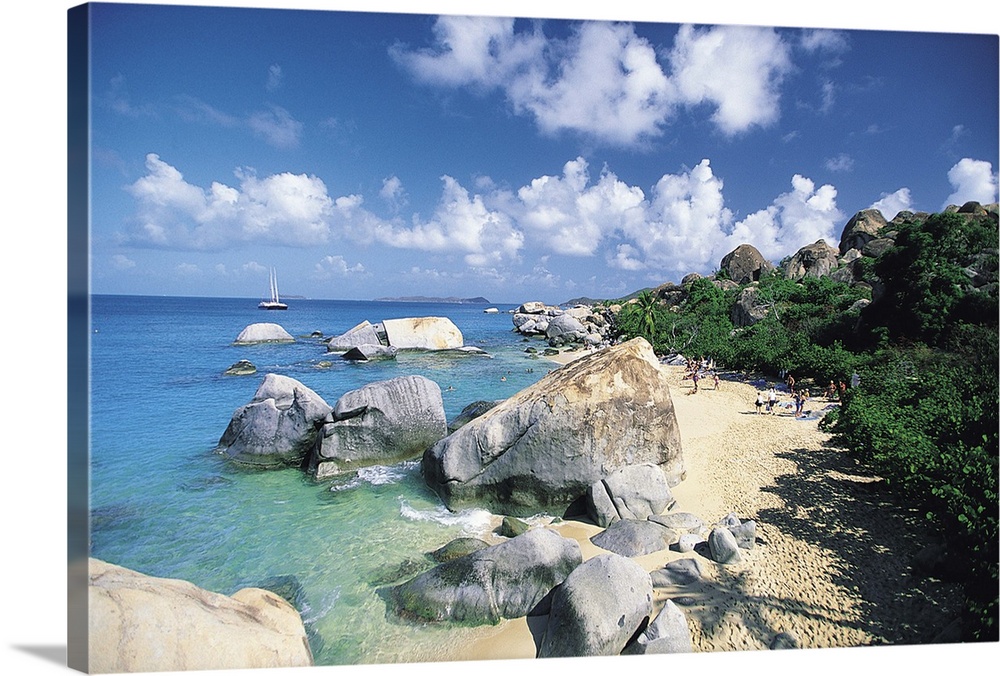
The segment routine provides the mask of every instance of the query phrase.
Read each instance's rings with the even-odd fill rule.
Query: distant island
[[[473,304],[490,304],[489,300],[483,297],[466,298],[450,297],[443,297],[407,296],[405,297],[383,297],[374,299],[375,302],[415,302],[438,303]]]

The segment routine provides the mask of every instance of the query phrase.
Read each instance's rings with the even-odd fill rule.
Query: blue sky
[[[996,35],[671,22],[668,12],[657,22],[440,16],[430,14],[98,4],[93,9],[91,278],[93,292],[261,297],[267,289],[267,267],[277,267],[282,292],[316,298],[363,299],[395,295],[484,296],[496,302],[618,296],[695,272],[710,274],[736,245],[749,241],[774,262],[821,238],[835,246],[849,217],[875,205],[890,219],[901,209],[936,211],[952,203],[997,201],[998,137],[998,44]]]

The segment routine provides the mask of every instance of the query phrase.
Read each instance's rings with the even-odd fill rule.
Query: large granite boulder
[[[880,232],[887,224],[883,214],[878,209],[870,208],[859,212],[850,219],[843,230],[838,250],[845,253],[852,248],[862,250],[869,241],[878,237]]]
[[[390,595],[396,611],[403,616],[432,621],[448,620],[473,624],[496,624],[499,620],[527,616],[575,569],[582,563],[582,553],[576,541],[542,528],[531,530],[504,542],[443,563],[405,583],[393,588]]]
[[[285,343],[294,342],[294,337],[289,334],[284,328],[277,324],[267,322],[250,324],[243,329],[234,341],[234,345],[246,345],[264,343]]]
[[[692,652],[692,639],[689,626],[683,612],[671,600],[667,600],[658,615],[645,631],[625,650],[623,654],[667,654]]]
[[[545,332],[546,337],[551,341],[557,339],[564,343],[582,340],[586,336],[588,332],[583,323],[576,317],[568,313],[552,318],[549,322]]]
[[[525,516],[543,511],[563,513],[576,499],[582,499],[589,487],[622,467],[649,462],[660,467],[670,486],[679,483],[684,473],[680,437],[668,383],[649,342],[642,338],[636,339],[586,355],[550,373],[535,384],[509,398],[428,449],[422,460],[423,477],[451,509],[479,505],[497,513]]]
[[[331,408],[318,394],[295,379],[269,372],[265,377],[250,402],[235,411],[227,428],[219,440],[216,451],[242,464],[264,467],[276,467],[299,464],[308,454],[317,437],[317,426],[330,413]]]
[[[341,335],[333,337],[327,341],[327,352],[346,352],[354,348],[366,345],[380,345],[385,343],[380,336],[379,327],[365,320]]]
[[[738,284],[744,284],[761,279],[761,275],[775,268],[756,248],[749,244],[743,244],[724,256],[720,264],[720,269],[728,273],[730,279]]]
[[[821,239],[816,242],[801,248],[781,266],[786,279],[801,279],[805,277],[822,277],[827,276],[838,267],[838,250]]]
[[[89,591],[89,670],[93,673],[171,671],[311,666],[313,661],[304,626],[298,611],[280,596],[262,589],[245,587],[229,597],[202,589],[186,581],[152,577],[95,559],[90,559]]]
[[[658,466],[651,464],[640,464],[619,469],[589,487],[587,495],[587,513],[597,526],[604,528],[619,520],[642,520],[654,515],[659,515],[674,502],[671,492],[663,472]]]
[[[456,325],[447,317],[417,317],[412,318],[387,319],[382,322],[387,338],[389,346],[399,349],[438,350],[461,348],[464,343],[463,335]]]
[[[575,569],[554,592],[547,626],[538,651],[538,657],[598,656],[620,654],[632,638],[648,622],[652,609],[653,587],[649,576],[638,563],[613,553],[593,557]]]
[[[410,375],[373,383],[346,393],[337,401],[330,418],[321,428],[314,445],[310,465],[320,478],[376,464],[386,464],[417,456],[446,435],[447,426],[440,387],[434,382],[422,376]]]

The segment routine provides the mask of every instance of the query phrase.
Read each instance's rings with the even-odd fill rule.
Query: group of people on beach
[[[766,392],[758,391],[755,402],[755,407],[758,415],[765,413],[775,415],[779,406],[778,399],[778,395],[774,385],[770,384]],[[791,392],[792,402],[794,405],[794,418],[800,418],[804,416],[804,405],[811,398],[808,389],[800,389]]]
[[[707,379],[712,381],[714,385],[714,389],[719,389],[720,382],[720,378],[715,368],[714,360],[709,358],[702,357],[698,359],[685,358],[686,366],[686,371],[683,379],[690,379],[693,383],[693,390],[690,394],[696,394],[699,389],[699,382]]]
[[[809,390],[804,388],[796,389],[796,381],[793,375],[783,369],[779,375],[784,381],[794,406],[794,418],[800,418],[805,417],[804,404],[811,399]],[[758,414],[769,413],[773,415],[778,405],[777,394],[774,384],[770,384],[765,392],[758,391],[754,404]],[[847,390],[847,386],[842,379],[837,384],[831,379],[824,391],[825,398],[830,402],[842,400]],[[858,376],[855,372],[852,376],[852,387],[857,387],[859,380]]]

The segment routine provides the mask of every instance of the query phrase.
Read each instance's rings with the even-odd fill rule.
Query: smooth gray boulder
[[[848,221],[842,232],[839,244],[839,251],[846,252],[852,249],[862,250],[868,242],[878,237],[882,229],[886,227],[887,223],[882,213],[878,209],[870,208],[858,212]]]
[[[651,572],[650,576],[654,586],[683,586],[692,584],[699,581],[703,578],[703,570],[698,560],[693,558],[682,558],[668,563],[662,568]]]
[[[687,512],[668,512],[670,513],[653,515],[649,516],[648,520],[658,523],[664,527],[679,531],[685,531],[689,533],[700,533],[705,525],[703,520],[695,515]]]
[[[440,386],[423,376],[403,376],[376,382],[346,393],[338,400],[331,414],[332,420],[323,424],[314,444],[310,466],[320,478],[376,464],[386,464],[418,456],[448,433]]]
[[[88,609],[88,656],[90,673],[146,672],[312,666],[313,660],[302,619],[294,607],[275,593],[257,588],[243,588],[229,597],[203,589],[187,581],[152,577],[93,558],[89,562]]]
[[[720,269],[726,272],[731,280],[738,284],[745,284],[759,280],[761,276],[774,268],[773,264],[768,261],[755,247],[749,244],[742,244],[723,257],[720,263]]]
[[[255,323],[247,326],[243,329],[234,341],[234,345],[246,345],[264,343],[285,343],[294,342],[294,337],[289,334],[284,328],[277,324],[273,323]]]
[[[590,559],[575,569],[554,592],[547,626],[538,650],[538,657],[560,657],[614,655],[620,654],[634,635],[647,624],[652,610],[653,587],[648,574],[633,560],[614,554],[603,554]]]
[[[561,514],[593,484],[621,468],[643,462],[659,466],[670,486],[682,480],[684,471],[679,432],[667,380],[649,343],[641,337],[622,344],[596,351],[559,368],[474,420],[428,449],[422,460],[422,476],[451,509],[478,505],[495,513],[528,516],[544,511]]]
[[[704,541],[701,536],[693,533],[682,533],[679,537],[678,541],[673,547],[677,552],[686,553],[696,551],[696,548]]]
[[[801,279],[805,277],[820,277],[827,276],[838,267],[838,249],[827,244],[824,240],[820,239],[815,243],[801,247],[782,267],[785,279]]]
[[[327,352],[345,352],[353,348],[365,345],[379,345],[383,344],[376,327],[366,320],[365,320],[342,334],[331,338],[327,342]]]
[[[616,521],[609,526],[603,531],[590,538],[591,542],[601,548],[625,557],[636,557],[660,551],[667,548],[678,541],[679,536],[677,532],[650,521],[625,519]]]
[[[672,601],[667,600],[664,606],[650,625],[638,638],[635,642],[626,649],[623,654],[663,654],[686,653],[692,652],[692,639],[685,615]]]
[[[588,516],[599,526],[606,527],[615,521],[627,519],[640,520],[660,514],[675,502],[662,470],[656,465],[645,463],[619,469],[589,487],[587,505]]]
[[[250,402],[236,410],[218,443],[216,451],[242,464],[264,467],[276,467],[299,464],[308,454],[317,437],[317,426],[333,410],[319,395],[295,379],[269,372],[265,377]]]
[[[739,552],[739,548],[735,537],[728,527],[718,526],[711,531],[708,540],[709,547],[712,559],[717,562],[723,564],[732,564],[740,562],[742,558]]]
[[[452,621],[470,624],[495,624],[501,620],[525,616],[538,606],[556,586],[563,582],[582,562],[582,554],[576,541],[564,537],[553,531],[541,528],[532,530],[504,542],[443,563],[405,583],[392,588],[389,595],[394,610],[401,616],[429,621]]]
[[[571,342],[580,340],[589,333],[586,328],[580,320],[567,312],[568,313],[552,318],[549,322],[544,333],[549,340],[559,338],[564,342]]]

